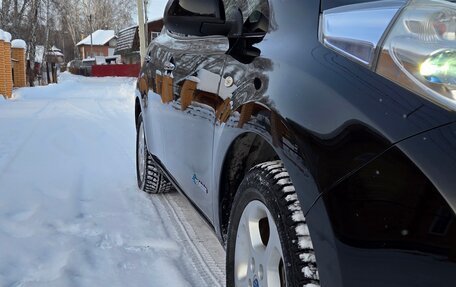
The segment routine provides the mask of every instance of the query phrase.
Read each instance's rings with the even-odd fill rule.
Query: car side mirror
[[[197,36],[209,36],[213,35],[230,36],[239,36],[242,31],[242,13],[239,20],[239,15],[235,15],[231,21],[226,21],[224,6],[222,0],[170,0],[166,7],[164,15],[164,23],[167,29],[173,32],[181,34]],[[241,21],[241,25],[239,25],[239,21]]]

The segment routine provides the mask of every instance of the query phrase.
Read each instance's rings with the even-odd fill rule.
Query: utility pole
[[[63,32],[62,33],[62,41],[63,39],[62,51],[64,63],[66,63],[65,56],[65,34],[67,33]]]
[[[29,46],[29,57],[30,61],[29,72],[29,84],[32,88],[34,86],[35,76],[35,63],[36,51],[37,33],[38,17],[40,9],[41,0],[32,0],[31,4],[32,4],[31,8],[32,18],[30,22],[31,24],[30,31],[31,29],[31,40]]]
[[[90,53],[90,57],[93,58],[93,33],[92,18],[92,14],[89,14],[89,22],[91,34],[90,35],[91,46]],[[89,3],[89,11],[92,12],[92,0],[90,0]]]
[[[147,8],[148,10],[148,0],[144,0],[144,6],[145,24],[146,46],[146,48],[149,44],[151,39],[148,29],[148,21],[149,23]]]
[[[92,14],[89,15],[90,27],[91,33],[90,35],[91,45],[91,49],[90,54],[92,59],[93,57],[93,34],[92,19]]]
[[[50,31],[49,24],[50,11],[49,0],[46,0],[46,19],[45,36],[46,34],[45,42],[45,46],[44,50],[43,61],[42,63],[45,64],[46,72],[46,76],[47,84],[50,84],[51,80],[49,70],[49,60],[50,58],[48,54],[50,49],[49,44],[49,35]]]
[[[146,53],[145,28],[144,30],[145,26],[144,8],[144,4],[143,0],[137,0],[138,12],[138,23],[139,31],[140,45],[140,49],[141,65],[143,65]]]

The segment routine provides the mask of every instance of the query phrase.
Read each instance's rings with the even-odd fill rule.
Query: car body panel
[[[189,113],[179,108],[180,86],[174,84],[173,103],[164,104],[159,101],[148,114],[147,122],[161,121],[160,138],[148,138],[148,145],[154,140],[160,143],[150,150],[176,180],[180,188],[203,212],[214,226],[219,238],[223,238],[221,222],[223,207],[220,203],[223,190],[222,173],[233,143],[241,137],[251,134],[257,135],[272,147],[287,169],[295,187],[302,207],[308,218],[309,229],[313,238],[324,286],[378,286],[387,284],[395,286],[424,286],[420,282],[431,284],[432,274],[439,274],[438,286],[449,286],[449,275],[456,270],[453,262],[426,249],[417,251],[414,242],[406,241],[401,245],[381,246],[387,239],[381,238],[372,246],[344,239],[358,236],[361,229],[346,231],[347,237],[336,226],[351,226],[357,219],[346,215],[344,208],[336,199],[349,197],[353,192],[346,183],[360,178],[368,182],[358,193],[394,194],[409,190],[425,183],[429,187],[428,193],[437,197],[440,205],[449,207],[454,212],[455,200],[454,158],[443,159],[443,150],[450,155],[454,150],[454,131],[444,128],[456,121],[455,112],[445,109],[382,77],[370,70],[323,46],[318,39],[320,8],[324,9],[363,1],[335,1],[330,5],[321,5],[320,0],[288,1],[270,0],[269,29],[265,36],[250,46],[249,57],[232,48],[240,42],[230,41],[231,49],[223,56],[217,52],[216,81],[219,89],[210,93],[214,105],[204,104],[200,110],[191,114],[194,120],[188,120]],[[151,50],[160,61],[171,52],[153,52],[157,49],[169,51],[177,48],[172,44],[163,42],[151,44]],[[430,140],[422,144],[421,135],[438,136],[448,144],[445,148],[433,146]],[[369,173],[379,162],[389,173],[388,178]],[[185,73],[175,73],[176,81],[194,75],[189,68]],[[195,173],[207,190],[207,197],[192,177]],[[224,1],[227,10],[234,9],[238,1]],[[252,10],[248,0],[242,12],[246,18]],[[182,120],[177,128],[168,122],[178,117]],[[408,172],[407,180],[401,180],[401,166]],[[186,143],[189,153],[178,154],[186,148],[175,143]],[[159,110],[166,106],[168,114],[162,117]],[[401,213],[397,212],[389,221],[399,218]],[[440,160],[445,169],[437,168]],[[211,61],[205,57],[203,66]],[[200,53],[207,53],[207,48],[202,48]],[[180,131],[170,135],[171,129]],[[373,284],[368,275],[377,280]],[[369,185],[373,178],[378,183]],[[402,271],[400,265],[408,265]],[[379,186],[391,187],[382,190]],[[206,45],[211,46],[210,37]],[[194,72],[202,69],[193,67]],[[170,105],[177,105],[172,111]],[[152,73],[152,86],[155,81]]]
[[[383,0],[322,0],[321,3],[321,9],[322,11],[333,8],[342,6],[356,4],[368,2],[385,1]],[[408,0],[403,0],[406,1]]]
[[[227,38],[209,37],[204,39],[184,37],[164,32],[154,41],[149,49],[149,54],[153,60],[146,69],[149,73],[156,100],[160,100],[158,105],[154,105],[154,113],[159,125],[161,137],[153,139],[162,143],[163,149],[163,156],[156,155],[154,150],[150,149],[151,153],[158,157],[180,186],[185,186],[185,192],[199,207],[210,220],[212,216],[212,188],[211,183],[212,171],[211,167],[216,109],[224,100],[217,95],[223,66],[229,46]],[[166,65],[170,65],[170,70],[166,70]]]
[[[406,138],[455,120],[454,114],[423,99],[374,73],[368,69],[345,58],[322,46],[318,39],[318,1],[291,1],[284,5],[279,2],[272,1],[271,23],[269,32],[262,41],[253,46],[261,51],[261,55],[249,63],[243,64],[229,54],[223,76],[233,75],[236,88],[232,93],[233,117],[240,117],[245,104],[263,108],[269,112],[269,119],[259,122],[254,118],[251,124],[242,124],[246,133],[254,127],[260,130],[268,131],[270,123],[275,121],[270,116],[278,117],[282,127],[263,134],[266,139],[273,144],[276,150],[284,150],[283,139],[287,141],[285,148],[295,150],[293,165],[297,167],[297,171],[293,172],[293,167],[287,166],[290,172],[297,175],[307,169],[314,179],[320,192],[324,192],[339,181],[381,154],[394,144]],[[310,207],[316,197],[316,193],[309,196],[300,194],[305,212]],[[240,128],[234,118],[234,124],[227,124],[221,129]],[[219,147],[214,153],[223,158],[226,151]],[[262,87],[257,91],[254,87],[255,79],[260,79]],[[303,23],[298,27],[293,20],[299,18]],[[291,38],[290,35],[306,35],[307,36]],[[225,134],[242,134],[238,131]],[[293,181],[300,180],[292,176]],[[216,163],[216,170],[221,165]]]
[[[331,286],[383,286],[387,284],[395,286],[454,286],[454,272],[456,268],[456,208],[455,204],[456,188],[450,171],[454,171],[456,167],[456,124],[452,124],[415,136],[392,147],[381,156],[336,186],[322,197],[307,215],[307,219],[314,227],[312,236],[319,238],[314,244],[317,254],[327,252],[329,242],[334,253],[331,261],[329,256],[319,256],[319,271],[323,278],[330,278],[335,268],[341,271],[343,284],[327,284]]]

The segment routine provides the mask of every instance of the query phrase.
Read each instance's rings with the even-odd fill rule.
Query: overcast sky
[[[163,17],[164,9],[168,1],[166,0],[148,0],[149,2],[147,10],[148,14],[148,18],[149,20],[153,20],[158,19]],[[134,18],[137,23],[137,15],[134,15]]]

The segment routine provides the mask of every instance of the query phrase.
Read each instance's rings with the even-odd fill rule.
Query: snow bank
[[[25,49],[26,49],[27,46],[25,41],[20,39],[17,39],[13,40],[11,44],[12,44],[12,48]]]

